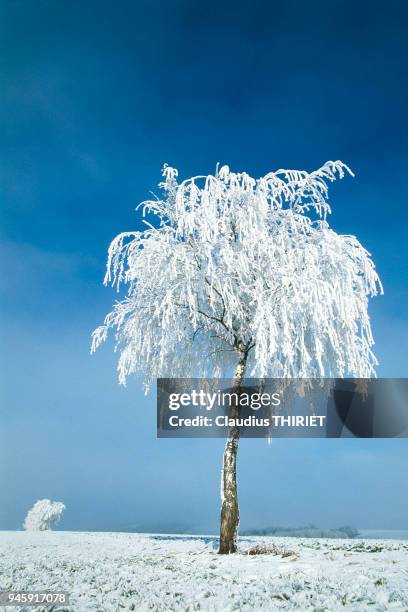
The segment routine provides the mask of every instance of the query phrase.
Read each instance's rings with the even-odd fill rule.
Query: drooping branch
[[[105,283],[111,283],[119,290],[123,283],[127,286],[127,296],[117,303],[93,336],[94,349],[114,330],[120,358],[118,367],[121,383],[132,372],[145,372],[147,386],[155,376],[214,376],[228,372],[233,365],[233,352],[248,351],[248,371],[252,376],[297,377],[345,376],[366,377],[374,375],[377,361],[372,351],[373,340],[368,313],[368,298],[382,292],[382,287],[369,254],[354,236],[337,234],[328,226],[327,217],[331,211],[327,200],[329,183],[351,171],[344,163],[330,161],[314,172],[281,169],[254,180],[246,173],[234,173],[225,165],[213,175],[198,176],[178,182],[178,172],[167,165],[163,171],[163,198],[145,202],[143,210],[151,215],[144,231],[124,232],[112,241],[109,250]]]

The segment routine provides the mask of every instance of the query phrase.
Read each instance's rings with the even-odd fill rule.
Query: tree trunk
[[[222,499],[219,554],[228,554],[237,552],[237,537],[239,521],[239,509],[237,492],[236,465],[239,437],[239,427],[231,427],[225,447],[223,458],[223,466],[221,478],[221,495]],[[247,357],[247,354],[241,354],[234,376],[232,390],[239,395],[240,388],[244,377]],[[233,419],[239,417],[239,400],[236,404],[231,406],[231,410],[229,414]]]

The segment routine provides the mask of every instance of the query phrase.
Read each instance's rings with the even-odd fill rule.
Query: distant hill
[[[320,528],[314,525],[307,525],[309,526],[294,528],[268,527],[261,529],[249,529],[241,531],[239,535],[246,536],[269,536],[290,537],[313,538],[355,538],[359,537],[359,533],[357,529],[349,526],[340,527],[336,529],[326,529]]]

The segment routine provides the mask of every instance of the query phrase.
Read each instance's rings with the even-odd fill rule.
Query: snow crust
[[[228,556],[217,556],[215,538],[187,536],[160,536],[147,534],[58,532],[0,532],[0,588],[14,590],[65,590],[71,595],[70,608],[54,607],[54,611],[73,610],[78,611],[155,610],[208,610],[215,611],[240,610],[304,610],[322,611],[350,610],[361,611],[408,610],[408,542],[393,540],[351,540],[260,537],[244,537],[239,540],[240,553]],[[250,556],[242,553],[255,545],[275,546],[280,554]],[[43,609],[22,607],[19,611]],[[2,611],[19,609],[0,607]]]

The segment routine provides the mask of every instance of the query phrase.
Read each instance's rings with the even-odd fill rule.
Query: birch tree
[[[51,530],[51,525],[58,523],[65,509],[65,505],[61,502],[52,502],[48,499],[41,499],[43,500],[38,500],[28,512],[23,524],[23,528],[28,531],[44,531]]]
[[[339,235],[329,227],[328,184],[352,171],[340,161],[329,161],[316,171],[278,170],[255,180],[245,172],[235,174],[226,166],[217,169],[214,175],[196,176],[179,182],[177,169],[164,165],[160,197],[142,203],[145,230],[120,233],[109,246],[105,285],[126,286],[126,294],[114,306],[102,325],[93,332],[92,351],[106,339],[110,330],[115,333],[120,383],[124,383],[130,374],[143,373],[146,392],[156,377],[227,377],[233,372],[233,385],[239,388],[245,376],[285,378],[370,377],[375,375],[376,358],[372,351],[373,340],[368,313],[368,299],[383,290],[370,255],[353,235]],[[226,443],[223,460],[220,553],[236,552],[239,517],[236,475],[236,462],[240,430],[232,428]]]

